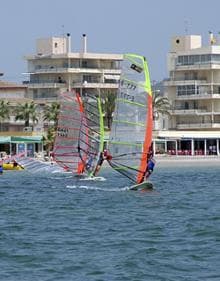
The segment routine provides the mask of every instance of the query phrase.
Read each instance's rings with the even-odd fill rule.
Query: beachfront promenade
[[[157,165],[161,166],[168,165],[178,165],[176,166],[185,165],[190,165],[194,163],[194,164],[199,165],[219,164],[220,164],[220,156],[215,155],[203,156],[179,156],[161,155],[157,155],[153,158],[155,158]]]

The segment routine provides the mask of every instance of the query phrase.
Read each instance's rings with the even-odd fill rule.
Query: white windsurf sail
[[[130,179],[134,184],[139,184],[143,182],[147,169],[147,164],[151,153],[152,133],[152,95],[148,68],[146,60],[143,56],[132,54],[125,54],[122,63],[122,70],[119,88],[116,100],[116,105],[109,142],[109,151],[112,157],[108,162],[114,169]]]

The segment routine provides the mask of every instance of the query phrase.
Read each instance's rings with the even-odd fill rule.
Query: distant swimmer
[[[0,166],[0,174],[3,174],[3,167],[1,163]]]

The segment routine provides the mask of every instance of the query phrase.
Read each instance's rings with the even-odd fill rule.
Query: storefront
[[[39,153],[43,152],[43,140],[42,136],[18,136],[20,137],[14,136],[0,136],[0,152],[5,152],[9,155],[21,154],[22,153],[26,156],[30,157],[34,157],[35,153]]]
[[[220,155],[220,150],[219,146],[220,140],[220,136],[217,132],[215,133],[210,133],[206,132],[204,133],[200,132],[196,134],[191,132],[178,132],[175,134],[172,132],[166,133],[168,132],[163,132],[157,135],[158,136],[154,138],[153,142],[155,154],[181,155],[190,155],[194,156],[199,155]]]

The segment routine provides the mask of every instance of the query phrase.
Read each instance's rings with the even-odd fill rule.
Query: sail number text
[[[57,128],[57,135],[60,137],[68,137],[68,128]]]
[[[126,93],[124,92],[120,92],[120,98],[125,99],[130,101],[134,101],[134,96]]]

